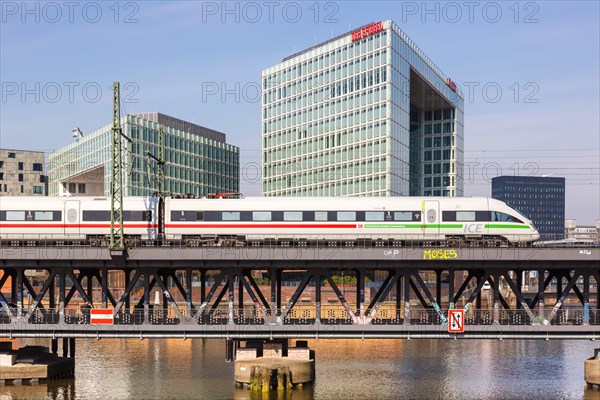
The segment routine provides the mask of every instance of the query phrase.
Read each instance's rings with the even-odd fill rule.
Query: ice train
[[[128,244],[147,241],[176,242],[190,246],[259,245],[266,242],[287,245],[307,245],[324,241],[331,245],[352,245],[360,241],[403,245],[408,242],[446,242],[452,244],[465,243],[491,245],[526,244],[539,240],[539,233],[531,221],[501,201],[482,197],[271,197],[228,198],[224,196],[212,196],[218,198],[190,199],[167,198],[163,201],[156,197],[126,197],[123,201],[125,235]],[[62,245],[73,244],[106,245],[110,229],[110,197],[0,197],[0,241],[13,245],[55,242]]]

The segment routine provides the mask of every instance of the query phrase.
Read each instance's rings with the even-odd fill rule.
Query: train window
[[[252,213],[252,220],[255,221],[271,221],[272,217],[271,212],[269,211],[256,211]]]
[[[456,221],[456,212],[454,211],[443,211],[442,213],[442,217],[443,221]]]
[[[338,212],[337,213],[337,220],[340,221],[356,221],[356,212],[352,211],[340,211]]]
[[[283,213],[283,220],[286,221],[302,221],[302,216],[303,218],[302,212],[298,211],[287,211]]]
[[[492,211],[491,214],[491,221],[502,222],[510,222],[523,223],[521,220],[508,214],[501,212]]]
[[[6,211],[6,221],[24,221],[25,219],[25,211]]]
[[[394,212],[394,220],[397,221],[412,221],[413,219],[413,212],[407,211],[401,211],[397,212]]]
[[[185,211],[182,210],[178,211],[171,211],[171,220],[174,221],[196,221],[198,216],[196,211]]]
[[[204,219],[204,213],[200,211],[196,212],[196,220],[199,221],[203,221]]]
[[[303,212],[302,213],[302,220],[305,221],[315,221],[315,212],[311,211],[305,211]]]
[[[220,221],[221,219],[221,212],[215,211],[207,211],[205,212],[204,213],[204,221]]]
[[[35,211],[34,214],[34,219],[37,221],[52,221],[53,219],[53,212],[51,211]]]
[[[222,212],[222,220],[225,221],[239,221],[240,219],[240,212]]]
[[[124,211],[124,213],[123,217],[124,221],[148,221],[148,213],[145,211]]]
[[[490,212],[488,211],[476,211],[476,221],[490,221]]]
[[[110,221],[110,212],[108,211],[96,211],[84,210],[82,214],[82,221]]]
[[[475,221],[476,219],[475,211],[457,211],[456,214],[456,221],[466,221],[464,222],[471,221]]]
[[[384,221],[384,212],[365,212],[365,221]]]
[[[328,213],[324,211],[316,211],[314,214],[314,220],[317,221],[327,221],[328,219]]]

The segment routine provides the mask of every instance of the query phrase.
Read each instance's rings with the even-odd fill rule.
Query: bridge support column
[[[67,337],[63,338],[62,339],[62,357],[66,358],[67,356],[68,358],[69,346],[69,338],[65,338]]]
[[[87,294],[91,305],[93,306],[93,273],[89,272],[85,274],[87,285]],[[82,273],[81,271],[80,274]]]
[[[448,273],[449,273],[448,282],[448,309],[454,309],[454,287],[455,271],[453,270],[449,270]]]
[[[102,308],[107,308],[107,300],[108,280],[108,269],[104,268],[101,271],[102,280],[101,289],[101,296]]]
[[[65,270],[61,267],[57,275],[59,290],[59,323],[65,323]],[[63,344],[64,346],[64,341]]]
[[[516,280],[516,286],[519,292],[519,293],[523,294],[523,270],[518,269],[514,271]],[[521,310],[522,306],[518,301],[517,301],[516,304],[516,308]],[[533,304],[529,306],[533,307]]]
[[[130,275],[131,271],[125,269],[124,274],[125,278],[124,280],[124,284],[125,288],[129,288],[131,276]],[[131,297],[132,296],[128,295],[125,299],[125,308],[127,313],[131,313]]]
[[[361,323],[364,323],[365,319],[365,311],[364,307],[365,295],[365,275],[363,270],[357,270],[357,308],[358,308],[357,312],[359,312],[360,318]]]
[[[545,320],[545,301],[544,296],[545,284],[544,286],[545,278],[545,271],[541,268],[538,272],[538,317]]]
[[[499,324],[499,303],[500,285],[499,287],[500,275],[498,274],[494,275],[493,276],[493,320],[494,324]]]
[[[225,361],[229,363],[233,361],[234,359],[234,349],[235,351],[234,341],[231,339],[226,339],[226,354]]]
[[[276,272],[275,268],[270,268],[269,272],[270,274],[270,295],[271,317],[277,317],[279,308],[277,304],[277,291],[278,277],[276,277]]]
[[[200,273],[200,279],[201,283],[200,292],[200,303],[203,304],[205,300],[206,296],[206,270],[201,270]]]
[[[401,314],[402,296],[402,276],[398,276],[398,278],[396,281],[396,320],[400,320],[402,316]]]
[[[321,323],[320,319],[321,315],[321,288],[322,274],[318,273],[314,275],[315,283],[315,300],[316,304],[315,317],[315,321],[316,325]]]
[[[185,274],[186,272],[186,313],[187,317],[190,317],[192,312],[192,270],[191,268],[187,268]]]
[[[51,353],[56,355],[58,351],[58,339],[56,338],[52,338],[51,341]]]
[[[584,305],[583,303],[584,308],[583,323],[585,325],[589,325],[590,320],[589,305],[589,275],[584,275],[583,278],[583,295]]]
[[[410,276],[411,275],[407,274],[403,276],[404,282],[404,324],[410,324]]]
[[[241,280],[244,279],[243,274],[242,276],[241,272],[237,274],[238,282],[238,316],[241,318],[245,316],[244,313],[244,289],[243,284]]]
[[[16,294],[17,306],[17,316],[18,318],[22,317],[23,313],[23,285],[24,269],[21,268],[17,270],[17,290]]]
[[[49,271],[49,275],[48,279],[51,279],[51,281],[48,288],[49,306],[50,309],[52,313],[56,313],[56,306],[55,281],[56,277],[54,276],[53,275],[53,271]]]
[[[75,357],[75,338],[69,338],[69,357],[74,359]]]
[[[276,277],[277,282],[276,295],[276,302],[277,302],[275,311],[277,315],[281,315],[282,303],[282,275],[283,271],[281,270],[277,270]]]
[[[234,324],[234,291],[235,289],[234,284],[233,275],[230,274],[227,279],[228,279],[229,284],[228,297],[228,323],[230,324]]]
[[[482,309],[482,296],[481,289],[477,292],[476,297],[476,304],[477,302],[476,311],[476,316],[475,320],[477,325],[481,324],[481,314],[480,310]],[[476,281],[477,287],[481,288],[481,276],[479,273],[476,278]]]
[[[143,283],[144,287],[143,300],[143,323],[146,323],[145,324],[149,322],[149,274],[146,270],[143,273]]]
[[[442,304],[441,293],[441,279],[442,271],[440,270],[441,271],[436,271],[436,295],[435,300],[440,307],[440,309]]]

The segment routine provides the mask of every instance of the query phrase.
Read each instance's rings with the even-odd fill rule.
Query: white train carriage
[[[110,232],[111,209],[110,198],[100,197],[0,197],[0,241],[27,241],[32,243],[36,241],[54,241],[66,243],[81,242],[93,242],[97,244],[104,244]],[[152,239],[156,238],[158,231],[158,199],[151,197],[127,197],[123,199],[124,221],[124,230],[127,238]]]
[[[283,197],[262,197],[239,199],[167,199],[165,206],[165,235],[168,240],[181,239],[189,245],[213,244],[231,240],[238,244],[247,241],[294,241],[305,243],[316,240],[346,241],[367,240],[384,240],[396,243],[446,240],[452,242],[480,242],[487,244],[525,243],[537,240],[540,236],[531,221],[501,201],[487,198],[349,197],[339,198]]]

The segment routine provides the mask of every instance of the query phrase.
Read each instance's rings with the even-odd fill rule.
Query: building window
[[[45,175],[41,175],[39,180],[41,184],[42,183],[45,183],[46,181],[46,177]]]
[[[24,163],[22,162],[18,162],[18,170],[21,170],[22,171],[24,167]]]
[[[43,165],[40,163],[33,163],[33,171],[41,171],[39,172],[43,171]]]
[[[0,173],[0,181],[3,180],[4,173]]]
[[[9,152],[8,154],[8,158],[16,158],[16,153],[13,152]]]
[[[69,183],[68,186],[68,191],[72,194],[76,192],[76,184],[74,183]]]
[[[78,183],[78,193],[85,194],[86,192],[86,184],[84,184],[80,183],[79,185]]]
[[[41,186],[33,186],[33,193],[36,194],[43,194],[43,187]]]
[[[4,162],[5,161],[0,161],[0,168],[3,168]]]
[[[23,174],[21,173],[22,174],[18,174],[18,180],[19,182],[23,182],[24,178]]]

